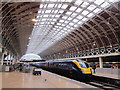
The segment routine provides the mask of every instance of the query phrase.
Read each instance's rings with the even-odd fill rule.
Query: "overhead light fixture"
[[[36,19],[32,19],[33,23],[34,22],[38,21]]]
[[[31,37],[28,38],[31,39]]]
[[[94,41],[93,45],[95,46],[96,44]]]

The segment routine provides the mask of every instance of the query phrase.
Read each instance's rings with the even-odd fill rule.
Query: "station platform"
[[[93,75],[98,76],[110,78],[115,79],[120,79],[120,69],[116,69],[108,68],[96,68],[96,73],[94,74],[93,72]]]
[[[2,88],[88,88],[87,90],[91,89],[92,88],[97,88],[95,87],[81,82],[75,81],[77,80],[72,80],[68,78],[52,73],[47,71],[42,70],[41,72],[43,73],[40,75],[34,75],[31,73],[14,72],[1,72],[2,74],[0,74],[1,75],[2,75]]]
[[[98,76],[110,78],[115,79],[120,79],[120,75],[119,74],[117,75],[115,74],[103,73],[96,72],[96,73],[92,75]]]

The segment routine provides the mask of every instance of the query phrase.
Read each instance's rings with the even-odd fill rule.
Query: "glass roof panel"
[[[55,4],[48,4],[47,8],[48,7],[49,8],[53,8]]]
[[[82,4],[84,2],[81,0],[76,0],[75,4],[78,5]]]
[[[66,16],[61,17],[64,19],[65,19],[69,18]]]
[[[50,13],[52,11],[50,10],[46,10],[45,13]],[[43,13],[44,13],[44,12],[43,11]]]
[[[95,0],[95,2],[94,3],[98,5],[102,4],[102,2],[103,4],[105,0]]]
[[[97,7],[95,5],[91,5],[87,8],[89,10],[93,10]]]
[[[75,23],[69,23],[69,25],[73,26]]]
[[[74,17],[78,14],[76,13],[72,13],[72,15],[70,16]]]
[[[45,13],[44,17],[48,17],[50,15],[46,14]]]
[[[87,15],[87,17],[91,17],[95,14],[91,13]]]
[[[106,2],[102,4],[101,7],[103,7],[103,8],[110,5],[108,4],[110,3]]]
[[[66,12],[67,15],[71,15],[73,13],[71,12]]]
[[[79,8],[75,11],[77,12],[81,12],[82,10],[83,9]]]
[[[59,22],[64,22],[64,20],[60,20]]]
[[[73,6],[69,9],[72,11],[73,11],[78,7]]]
[[[43,8],[44,5],[42,4],[40,4],[40,8]]]
[[[97,13],[102,10],[101,9],[97,8],[92,12]]]
[[[68,20],[72,20],[71,16],[70,18],[69,16]]]
[[[88,18],[83,18],[82,21],[86,21],[87,19]]]
[[[84,17],[80,15],[76,17],[79,19],[79,20],[83,18]]]
[[[74,19],[73,22],[78,22],[79,20],[78,19]]]
[[[60,8],[61,8],[62,4],[58,4],[57,7]]]
[[[64,4],[64,6],[63,4],[61,8],[63,9],[66,9],[68,5],[67,4]]]
[[[59,12],[60,14],[64,12],[63,10],[59,10]]]
[[[84,7],[88,7],[86,6],[90,4],[86,2],[85,2],[80,6]]]
[[[42,52],[54,44],[59,40],[66,36],[68,34],[76,29],[77,29],[84,23],[94,16],[102,10],[106,8],[106,7],[110,5],[109,3],[105,2],[103,1],[105,0],[96,0],[93,2],[92,2],[93,0],[42,0],[40,4],[40,10],[39,8],[38,13],[36,16],[36,22],[34,22],[34,25],[32,33],[30,37],[29,44],[26,53],[33,53],[38,54]],[[51,3],[51,2],[55,2],[56,3]]]
[[[82,24],[82,21],[79,21],[78,24]]]

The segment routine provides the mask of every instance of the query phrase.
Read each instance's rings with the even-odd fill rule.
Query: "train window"
[[[60,65],[57,63],[55,63],[55,66],[58,67]]]
[[[87,63],[81,62],[79,63],[81,67],[86,68],[90,67],[89,66]]]

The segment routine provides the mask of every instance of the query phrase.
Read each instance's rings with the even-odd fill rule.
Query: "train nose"
[[[82,72],[85,74],[91,74],[91,72],[90,68],[85,68],[81,70],[83,71]]]

